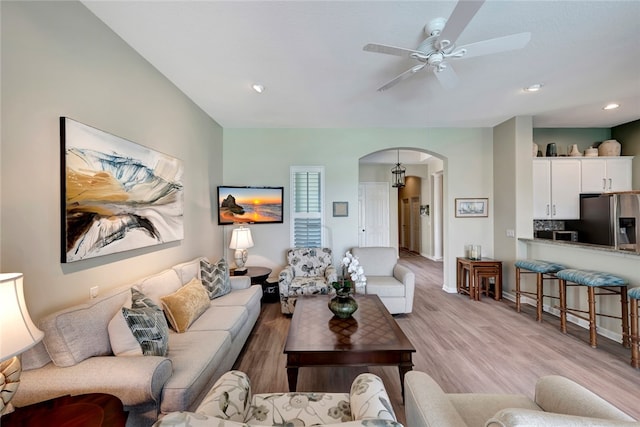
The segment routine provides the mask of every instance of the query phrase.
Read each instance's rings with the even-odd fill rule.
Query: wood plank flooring
[[[536,322],[533,307],[526,307],[522,313],[515,312],[513,303],[505,300],[500,302],[484,297],[480,302],[470,300],[467,296],[445,293],[442,289],[442,265],[419,256],[403,252],[400,262],[410,267],[416,274],[416,287],[413,314],[393,316],[418,351],[414,355],[414,370],[423,371],[434,377],[446,392],[475,392],[518,393],[533,397],[535,383],[538,377],[551,374],[564,375],[587,387],[636,419],[640,419],[640,371],[629,366],[630,350],[599,335],[597,350],[588,345],[588,331],[578,327],[572,327],[567,335],[560,333],[558,318],[546,313],[542,323]],[[287,391],[286,358],[282,352],[291,318],[281,314],[278,303],[264,303],[258,322],[234,367],[249,374],[254,393],[277,392]],[[348,392],[352,379],[368,368],[302,368],[299,375],[298,391]],[[370,367],[369,371],[382,377],[399,420],[405,422],[397,367]]]

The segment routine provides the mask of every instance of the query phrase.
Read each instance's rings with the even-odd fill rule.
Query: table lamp
[[[35,326],[30,317],[26,307],[23,291],[23,275],[19,273],[0,274],[0,373],[4,378],[4,383],[0,385],[0,416],[13,412],[13,406],[9,403],[18,388],[21,371],[21,365],[18,355],[35,345],[44,337],[44,333]]]
[[[246,249],[254,246],[250,229],[249,229],[242,226],[233,230],[229,247],[230,248],[235,250],[234,260],[237,267],[235,271],[238,272],[246,272],[245,262],[247,261],[248,253]]]

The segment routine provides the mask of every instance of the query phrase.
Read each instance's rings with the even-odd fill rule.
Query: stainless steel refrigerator
[[[640,198],[640,191],[618,193],[598,194],[580,194],[580,221],[576,225],[580,242],[602,245],[611,246],[621,250],[640,252],[638,245],[640,238]]]

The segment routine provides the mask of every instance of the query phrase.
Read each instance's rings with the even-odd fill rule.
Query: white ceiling
[[[525,49],[450,62],[461,80],[456,89],[443,89],[433,74],[425,70],[382,93],[375,89],[415,64],[412,60],[362,51],[363,45],[375,42],[414,49],[424,37],[423,27],[430,19],[450,16],[456,1],[178,1],[83,1],[85,5],[222,126],[228,128],[264,127],[273,128],[339,128],[492,127],[516,115],[533,115],[535,127],[609,127],[640,119],[640,1],[487,1],[458,39],[457,45],[528,31],[533,35]],[[534,83],[545,84],[539,93],[525,93],[521,88]],[[622,106],[615,111],[602,111],[604,104],[614,101]],[[250,88],[253,83],[263,84],[267,89],[259,95]]]

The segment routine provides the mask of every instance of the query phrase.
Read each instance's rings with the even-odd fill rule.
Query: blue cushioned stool
[[[638,305],[640,301],[640,287],[636,287],[628,289],[628,296],[630,305],[631,321],[631,365],[635,368],[640,368],[640,341],[639,322],[640,324]]]
[[[521,312],[521,294],[532,296],[536,301],[536,320],[542,322],[543,302],[543,297],[558,299],[558,296],[550,295],[544,295],[543,280],[557,280],[555,273],[565,268],[563,265],[546,261],[526,259],[516,261],[515,265],[516,269],[516,286],[515,290],[516,298],[516,311]],[[536,274],[536,292],[527,291],[521,290],[521,274]]]
[[[617,276],[607,273],[589,270],[565,269],[556,273],[560,284],[560,305],[561,329],[563,333],[567,333],[566,322],[567,312],[581,319],[589,321],[590,340],[590,344],[593,348],[597,348],[596,316],[600,316],[621,319],[622,323],[622,329],[623,345],[629,348],[629,327],[627,295],[627,280]],[[566,288],[569,286],[586,286],[587,288],[589,310],[587,311],[574,308],[567,308],[566,299]],[[621,307],[621,316],[615,316],[596,312],[596,305],[595,296],[601,295],[620,295]],[[587,318],[577,313],[589,313]]]

